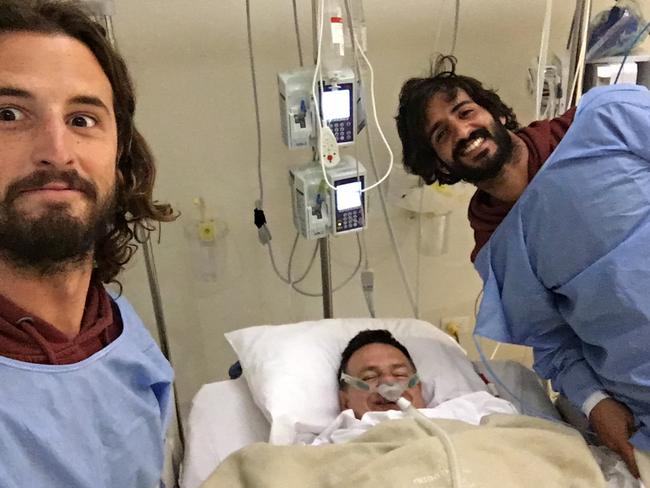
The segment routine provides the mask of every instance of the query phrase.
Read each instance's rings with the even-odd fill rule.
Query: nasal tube
[[[409,400],[402,396],[396,400],[397,406],[406,414],[413,418],[420,423],[426,423],[436,434],[442,443],[449,460],[449,468],[452,488],[460,488],[460,475],[456,452],[450,438],[446,432],[434,423],[416,408],[412,404]]]

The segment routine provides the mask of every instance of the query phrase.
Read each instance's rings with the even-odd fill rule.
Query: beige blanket
[[[230,455],[202,486],[206,488],[308,488],[451,487],[448,460],[442,445],[429,425],[410,419],[383,422],[353,441],[342,445],[308,446],[273,446],[266,444],[254,444]],[[483,425],[477,427],[455,420],[434,420],[450,437],[458,456],[462,487],[509,488],[533,487],[554,488],[597,488],[606,486],[603,475],[583,440],[575,431],[547,421],[523,416],[497,414],[485,418]]]

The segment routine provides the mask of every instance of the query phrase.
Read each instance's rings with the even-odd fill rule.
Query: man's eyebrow
[[[389,365],[389,369],[391,370],[401,368],[406,368],[410,369],[411,367],[410,363],[406,362],[401,362],[399,363],[394,363]],[[366,372],[380,372],[382,368],[372,365],[363,368],[358,374],[362,374]]]
[[[31,93],[25,90],[17,88],[11,87],[0,87],[0,96],[14,97],[32,99],[35,97]]]
[[[94,106],[102,109],[107,112],[111,112],[109,108],[99,97],[86,95],[81,95],[73,97],[69,101],[68,103]],[[31,99],[35,98],[33,94],[23,89],[12,87],[0,87],[0,96],[24,98],[25,99]]]
[[[410,364],[407,362],[402,362],[398,363],[394,363],[389,366],[393,369],[403,367],[410,367]]]
[[[473,103],[473,101],[469,100],[463,100],[455,105],[452,109],[451,112],[452,114],[456,112],[461,109],[464,105]],[[437,128],[441,125],[441,121],[437,121],[432,127],[429,132],[428,137],[429,141],[431,139],[433,135]]]
[[[109,107],[98,97],[94,96],[80,95],[70,99],[70,103],[76,104],[89,105],[97,107],[102,109],[110,113]]]
[[[357,374],[362,374],[368,372],[378,372],[380,371],[378,367],[376,366],[371,366],[366,366],[360,370],[361,371]]]
[[[471,100],[463,100],[455,105],[452,110],[451,112],[454,113],[456,112],[465,105],[473,103],[473,101]]]

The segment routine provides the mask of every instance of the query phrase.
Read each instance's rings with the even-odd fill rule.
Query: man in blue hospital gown
[[[535,369],[587,415],[599,438],[623,457],[634,474],[647,474],[650,438],[650,93],[643,87],[623,85],[593,89],[584,96],[567,131],[552,143],[550,157],[531,172],[530,157],[535,147],[508,126],[511,113],[494,92],[484,90],[478,81],[456,75],[452,71],[432,78],[409,80],[401,93],[398,126],[404,147],[405,164],[410,170],[426,177],[431,171],[409,158],[419,146],[428,145],[433,173],[453,181],[470,181],[484,194],[508,207],[485,246],[477,246],[475,264],[484,281],[484,294],[475,333],[500,341],[528,345],[534,347]]]
[[[650,453],[650,247],[650,94],[645,88],[633,86],[615,86],[593,89],[582,99],[571,127],[555,151],[477,256],[476,266],[484,281],[484,297],[477,323],[477,333],[501,341],[530,345],[534,348],[536,369],[573,403],[589,413],[592,424],[603,441],[621,454],[635,472],[631,444],[641,451]]]
[[[74,3],[46,0],[0,0],[0,487],[5,488],[159,488],[164,457],[164,439],[169,417],[173,370],[125,297],[110,296],[103,284],[113,282],[134,251],[132,226],[174,219],[170,207],[151,201],[155,172],[152,155],[134,125],[135,99],[125,63],[110,45],[103,29]]]

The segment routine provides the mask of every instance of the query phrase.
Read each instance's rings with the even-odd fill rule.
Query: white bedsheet
[[[510,402],[493,396],[486,392],[475,392],[449,400],[433,408],[418,409],[427,417],[460,420],[477,426],[484,416],[495,413],[512,414],[518,414],[517,410]],[[343,443],[353,439],[381,422],[392,419],[404,418],[405,414],[401,411],[393,410],[382,412],[368,412],[360,419],[356,419],[352,410],[345,410],[316,438],[303,433],[299,438],[304,443],[314,445]]]
[[[186,426],[186,438],[185,455],[180,483],[182,488],[197,488],[205,481],[216,467],[231,453],[247,445],[268,440],[269,424],[254,403],[244,379],[224,381],[204,385],[193,399],[192,408]]]

